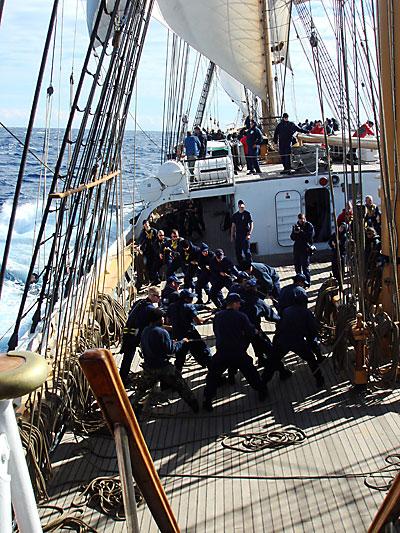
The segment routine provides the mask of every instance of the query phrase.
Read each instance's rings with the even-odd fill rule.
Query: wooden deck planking
[[[399,418],[399,391],[376,393],[365,399],[349,395],[349,382],[338,382],[329,360],[323,364],[323,370],[328,386],[327,390],[316,392],[308,367],[290,354],[286,359],[288,367],[297,371],[290,380],[281,383],[276,375],[270,385],[270,399],[263,403],[258,402],[256,393],[242,380],[235,385],[219,388],[215,412],[193,415],[183,401],[168,392],[169,402],[153,407],[149,404],[141,424],[147,442],[182,531],[194,532],[211,531],[361,531],[366,530],[385,494],[364,486],[364,477],[342,478],[328,478],[333,475],[365,473],[385,467],[385,455],[398,452]],[[68,508],[80,483],[74,479],[90,480],[100,475],[116,472],[115,446],[110,438],[87,440],[96,453],[111,458],[101,459],[89,454],[79,455],[79,445],[67,434],[53,459],[60,462],[50,489],[51,503]],[[308,437],[303,443],[281,449],[244,453],[221,447],[221,437],[232,432],[260,432],[266,427],[297,425]],[[86,507],[84,518],[100,531],[124,531],[124,523],[114,521]],[[206,371],[190,362],[183,376],[188,379],[197,396],[201,401]],[[141,532],[158,531],[148,510],[143,503],[138,509]],[[322,282],[325,265],[315,264],[313,281]],[[293,270],[289,268],[281,268],[281,278],[288,282]],[[201,327],[208,338],[212,336],[211,325]],[[168,395],[156,392],[156,398]],[[61,485],[70,480],[73,485]]]

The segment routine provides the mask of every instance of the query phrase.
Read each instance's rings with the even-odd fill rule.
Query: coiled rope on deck
[[[258,433],[239,433],[227,436],[222,440],[221,445],[225,448],[242,452],[251,452],[263,450],[267,448],[279,448],[300,443],[304,441],[307,437],[305,433],[300,429],[294,426],[288,426],[280,429],[274,429]]]

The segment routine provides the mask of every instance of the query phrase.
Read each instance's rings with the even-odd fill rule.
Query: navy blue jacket
[[[303,225],[296,224],[293,228],[290,237],[294,242],[294,246],[293,248],[294,254],[310,254],[310,248],[313,243],[314,229],[313,225],[307,220]]]
[[[186,302],[181,299],[171,304],[168,308],[167,315],[172,327],[172,337],[175,339],[181,340],[182,338],[190,336],[190,334],[195,328],[194,317],[197,316],[197,311],[194,305]]]
[[[199,156],[201,145],[200,141],[196,136],[192,135],[189,136],[188,136],[184,139],[184,143],[186,156]]]
[[[237,240],[247,236],[250,231],[252,220],[251,214],[247,211],[245,209],[242,213],[238,211],[233,214],[231,218],[231,223],[235,223],[236,235]]]
[[[203,271],[210,272],[208,271],[210,270],[205,267],[210,266],[211,261],[215,256],[214,252],[210,250],[208,250],[208,254],[204,255],[200,252],[198,263],[199,264],[199,268]]]
[[[171,303],[176,302],[179,297],[179,293],[175,288],[168,284],[167,284],[162,291],[161,296],[161,300],[164,308],[168,307]]]
[[[273,322],[277,322],[281,319],[270,306],[262,299],[258,297],[257,293],[252,293],[248,291],[244,291],[241,295],[242,298],[244,298],[244,302],[241,306],[240,310],[249,318],[250,322],[260,329],[262,316],[269,321]]]
[[[293,135],[296,132],[308,133],[308,131],[302,128],[300,128],[292,122],[282,120],[277,126],[274,133],[274,137],[273,142],[277,144],[279,139],[279,152],[284,155],[290,152],[289,148],[291,148],[292,141]]]
[[[249,130],[246,136],[246,141],[248,146],[252,147],[254,145],[261,145],[263,139],[261,130],[257,127],[254,127]]]
[[[252,262],[252,268],[253,266],[252,274],[256,278],[261,290],[266,293],[271,292],[274,287],[278,294],[280,290],[280,279],[278,274],[275,268],[265,264],[256,262]]]
[[[132,330],[137,330],[136,336],[140,337],[145,327],[149,325],[149,312],[155,308],[152,302],[146,298],[135,302],[135,303],[129,313],[126,325],[123,332],[131,335],[134,334]]]
[[[250,322],[248,318],[244,313],[230,309],[220,311],[215,315],[213,327],[216,338],[216,345],[217,351],[219,351],[230,354],[243,354],[246,350],[250,340],[255,334],[255,328]]]
[[[224,256],[222,260],[219,262],[215,256],[210,262],[210,267],[211,273],[213,278],[219,280],[224,278],[220,275],[221,271],[231,275],[237,276],[238,272],[237,268],[234,265],[231,260]]]
[[[144,254],[147,255],[151,254],[155,251],[153,247],[157,237],[157,230],[151,227],[149,231],[147,231],[143,228],[140,234],[138,242]]]
[[[304,342],[304,340],[311,341],[318,336],[318,321],[312,312],[304,306],[295,304],[284,309],[281,315],[281,319],[277,325],[276,336],[279,342],[287,346],[295,346],[300,343]]]
[[[182,248],[180,252],[181,261],[183,265],[188,265],[193,261],[198,262],[200,258],[200,254],[201,254],[199,246],[193,245],[190,241],[189,245],[189,249],[187,251]]]
[[[299,300],[305,303],[308,301],[308,297],[307,293],[304,288],[293,283],[282,288],[279,296],[278,303],[278,312],[282,315],[283,310],[291,306],[296,304]]]
[[[141,344],[145,366],[149,368],[159,368],[168,364],[171,355],[175,353],[182,347],[183,343],[179,342],[173,343],[169,334],[165,329],[159,326],[149,325],[143,331],[141,339]]]

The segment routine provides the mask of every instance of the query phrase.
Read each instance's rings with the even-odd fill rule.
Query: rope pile
[[[364,483],[369,488],[381,491],[387,491],[392,486],[393,481],[400,469],[400,454],[393,454],[386,456],[385,461],[389,464],[376,472],[372,472],[365,478]]]
[[[118,345],[122,338],[123,330],[127,319],[127,315],[122,305],[110,295],[100,293],[92,303],[93,313],[93,317],[100,327],[100,333],[103,345]]]
[[[98,509],[105,514],[117,520],[125,520],[125,515],[123,503],[121,483],[119,476],[115,475],[111,476],[98,477],[92,480],[88,485],[84,486],[80,497],[73,499],[72,506],[77,507],[81,507],[85,505]],[[137,486],[135,486],[135,490],[136,504],[142,503],[143,497]]]
[[[267,448],[280,448],[302,442],[307,438],[304,432],[300,429],[294,426],[290,426],[280,429],[275,429],[258,433],[239,433],[227,436],[222,440],[221,445],[225,448],[242,452],[251,452],[263,450]]]

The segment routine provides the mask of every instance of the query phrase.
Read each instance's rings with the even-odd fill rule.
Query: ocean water
[[[9,337],[12,332],[24,286],[34,244],[35,234],[40,224],[41,210],[45,194],[43,172],[40,163],[30,153],[28,156],[12,239],[11,249],[7,264],[6,278],[0,303],[0,351],[6,351]],[[124,179],[123,186],[124,204],[132,206],[133,192],[136,188],[135,198],[139,200],[137,185],[147,177],[155,175],[160,162],[161,132],[138,132],[126,131],[123,149],[123,161]],[[2,261],[14,194],[23,146],[5,130],[0,127],[0,262]],[[57,158],[58,147],[62,139],[62,132],[51,130],[49,146],[48,167],[53,168]],[[29,147],[39,158],[43,160],[43,145],[45,137],[45,131],[39,128],[34,130]],[[11,128],[13,134],[24,142],[25,134],[24,128]],[[29,295],[27,307],[34,302],[39,288],[33,286]],[[20,330],[20,335],[30,328],[29,314],[24,321]],[[132,208],[126,210],[126,220],[132,216]],[[47,178],[47,188],[51,182],[51,173]],[[52,230],[51,221],[47,230],[49,236]]]

